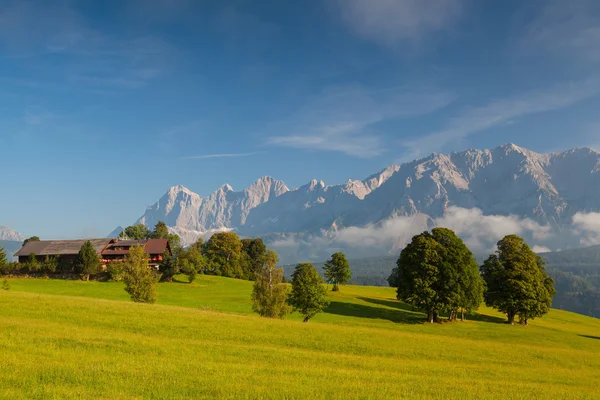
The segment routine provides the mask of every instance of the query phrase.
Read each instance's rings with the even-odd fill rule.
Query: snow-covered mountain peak
[[[21,234],[13,229],[5,226],[0,226],[0,240],[9,241],[14,241],[21,242],[25,240],[25,237]]]
[[[226,184],[228,183],[224,184],[216,191],[225,192],[233,192],[233,188],[228,184]]]
[[[303,187],[305,188],[309,191],[319,190],[325,188],[326,185],[325,185],[324,181],[315,179],[312,179],[308,184]]]
[[[169,189],[168,194],[169,198],[175,198],[180,194],[184,194],[190,196],[198,196],[199,198],[199,195],[193,192],[184,186],[180,185],[175,185],[177,186],[173,186]]]
[[[366,226],[402,216],[422,215],[427,218],[438,218],[443,216],[449,207],[477,208],[485,215],[511,215],[532,219],[541,224],[559,227],[569,224],[575,212],[600,212],[600,153],[586,148],[569,150],[561,153],[540,154],[512,144],[505,144],[494,148],[483,150],[471,149],[446,155],[434,153],[426,157],[399,165],[392,165],[362,180],[350,179],[339,185],[327,185],[322,181],[314,179],[299,188],[291,190],[282,182],[269,176],[261,177],[242,191],[236,192],[227,184],[203,199],[182,186],[175,186],[138,220],[151,227],[159,220],[165,221],[171,229],[188,235],[225,229],[231,229],[248,236],[301,232],[308,234],[317,234],[334,226],[338,229]]]

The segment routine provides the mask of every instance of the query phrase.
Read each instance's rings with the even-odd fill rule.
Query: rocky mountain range
[[[21,234],[13,229],[5,226],[0,226],[0,241],[8,241],[23,242],[26,238]]]
[[[559,232],[570,224],[575,213],[596,212],[600,210],[600,153],[588,148],[579,148],[557,153],[541,154],[510,144],[486,150],[468,150],[447,155],[434,153],[427,157],[399,165],[393,165],[363,180],[350,180],[340,185],[329,185],[315,179],[297,189],[289,189],[283,182],[270,177],[262,177],[243,191],[234,191],[227,183],[205,198],[182,186],[175,186],[147,210],[138,221],[151,227],[161,219],[188,244],[200,235],[221,230],[234,230],[243,236],[261,236],[277,240],[295,235],[329,237],[336,232],[352,227],[376,226],[401,217],[414,217],[419,229],[436,224],[434,219],[442,217],[452,208],[477,209],[484,215],[513,216],[526,219]]]

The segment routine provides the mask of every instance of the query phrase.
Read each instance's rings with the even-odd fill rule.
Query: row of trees
[[[520,322],[527,325],[528,320],[548,313],[555,292],[553,280],[546,273],[543,260],[529,248],[523,239],[515,235],[509,235],[498,242],[498,250],[493,254],[479,267],[472,253],[458,236],[451,230],[444,228],[435,228],[430,232],[424,232],[413,237],[411,242],[403,249],[397,262],[397,266],[388,279],[389,285],[397,288],[397,298],[426,313],[428,322],[437,322],[441,313],[446,313],[449,320],[456,320],[459,311],[463,320],[465,312],[474,312],[484,300],[488,306],[507,314],[509,324],[514,322],[515,316],[519,316]]]

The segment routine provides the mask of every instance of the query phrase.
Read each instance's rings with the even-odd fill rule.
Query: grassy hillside
[[[557,293],[553,303],[554,307],[600,318],[600,246],[540,254],[547,263],[547,270],[550,276],[555,280]],[[397,256],[383,256],[360,259],[349,259],[352,270],[351,284],[361,285],[388,286],[387,279],[392,269],[396,267]],[[295,266],[291,265],[284,267],[286,275],[290,276]],[[314,263],[319,272],[323,270],[323,263]]]
[[[330,293],[331,307],[307,324],[300,323],[297,315],[282,321],[265,319],[252,315],[249,302],[251,283],[232,279],[201,276],[194,284],[176,283],[159,285],[159,305],[146,305],[129,302],[121,284],[33,279],[10,279],[11,291],[0,291],[0,355],[0,397],[9,399],[58,398],[317,398],[598,398],[600,383],[600,320],[555,310],[543,319],[535,319],[529,327],[504,325],[502,316],[485,308],[474,320],[450,324],[422,324],[423,315],[394,300],[393,289],[347,286],[339,293]]]

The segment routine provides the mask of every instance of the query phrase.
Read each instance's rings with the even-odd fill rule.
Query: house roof
[[[73,255],[78,253],[85,242],[89,240],[94,248],[97,254],[100,254],[113,239],[105,238],[103,239],[93,239],[70,240],[55,240],[31,241],[25,244],[14,256],[28,256],[33,253],[38,256],[51,255]]]
[[[168,240],[166,239],[149,239],[145,245],[145,251],[149,254],[163,254],[166,250],[168,246]]]
[[[129,248],[136,245],[143,246],[147,254],[163,254],[168,248],[168,239],[121,240],[106,238],[104,239],[58,240],[30,241],[17,252],[13,256],[28,256],[33,253],[38,256],[51,255],[74,255],[78,253],[85,242],[90,240],[97,254],[110,255],[125,255],[129,254]]]

